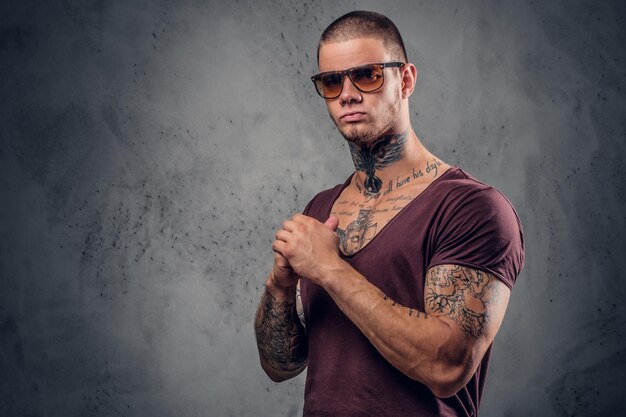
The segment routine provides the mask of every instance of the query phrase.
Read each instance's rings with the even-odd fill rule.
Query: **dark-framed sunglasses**
[[[375,63],[351,68],[341,71],[330,71],[317,74],[311,77],[317,92],[323,99],[334,99],[340,96],[343,88],[344,78],[347,75],[354,86],[360,91],[366,93],[371,93],[381,88],[384,83],[384,68],[391,67],[401,67],[406,64],[402,62],[389,62],[387,63]]]

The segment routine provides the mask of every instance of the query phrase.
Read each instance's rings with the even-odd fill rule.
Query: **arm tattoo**
[[[258,349],[263,361],[277,371],[292,372],[301,369],[307,360],[308,352],[308,343],[304,329],[297,314],[295,302],[279,302],[266,290],[256,317],[256,332]]]
[[[406,310],[408,315],[413,317],[420,318],[428,319],[428,314],[419,310],[412,308],[405,307],[398,304],[386,295],[384,295],[383,298],[385,301],[389,302],[392,307],[396,307]]]
[[[496,299],[497,286],[496,284],[497,278],[492,274],[483,271],[457,265],[446,266],[440,265],[429,269],[426,279],[427,293],[425,299],[428,307],[435,313],[441,313],[455,321],[468,336],[475,339],[483,335],[490,318],[486,307]]]
[[[357,171],[361,171],[366,173],[367,177],[364,183],[366,195],[376,197],[381,193],[382,181],[375,174],[376,169],[382,169],[399,160],[401,157],[405,147],[405,143],[408,136],[408,130],[400,134],[393,134],[382,137],[371,146],[364,144],[360,145],[350,142],[350,149],[354,165]]]

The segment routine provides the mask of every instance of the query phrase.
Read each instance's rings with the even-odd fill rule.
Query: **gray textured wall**
[[[243,416],[300,415],[304,377],[278,385],[266,378],[259,367],[252,326],[253,314],[272,261],[270,243],[281,220],[303,207],[316,192],[343,181],[352,169],[349,154],[307,77],[316,71],[314,50],[321,31],[334,17],[356,8],[381,11],[397,22],[420,75],[412,103],[414,129],[432,152],[502,190],[516,206],[525,228],[527,259],[495,346],[481,416],[611,416],[625,406],[624,249],[626,102],[626,12],[620,1],[507,2],[503,1],[356,1],[349,4],[237,1],[229,4],[188,1],[131,2],[121,1],[2,2],[0,15],[0,416]]]

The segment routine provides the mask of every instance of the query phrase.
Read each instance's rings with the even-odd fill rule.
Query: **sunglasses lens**
[[[383,83],[383,67],[373,65],[371,66],[366,66],[353,69],[350,73],[350,77],[354,84],[363,92],[371,92],[381,87]]]
[[[321,75],[316,81],[316,86],[318,91],[322,97],[327,98],[332,98],[336,97],[340,94],[342,87],[343,76],[338,73],[336,74],[332,73]]]

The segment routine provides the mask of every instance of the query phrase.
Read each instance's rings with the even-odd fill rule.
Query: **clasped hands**
[[[296,213],[291,219],[285,221],[282,228],[275,233],[276,240],[271,244],[275,254],[275,261],[272,273],[275,285],[284,289],[295,286],[299,277],[308,279],[318,285],[323,286],[323,279],[331,269],[343,262],[339,255],[339,239],[335,232],[338,225],[338,219],[332,215],[324,224],[311,217]]]

